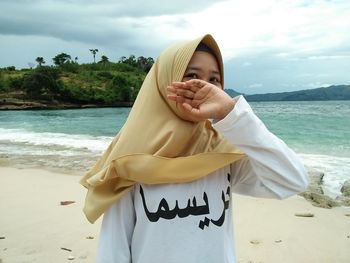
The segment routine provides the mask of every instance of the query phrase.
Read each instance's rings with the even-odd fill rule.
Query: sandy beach
[[[101,220],[97,221],[94,225],[89,224],[81,211],[86,191],[78,184],[79,176],[50,172],[45,170],[21,169],[6,167],[0,167],[0,183],[1,187],[0,196],[0,263],[56,262],[94,262],[99,229]],[[338,207],[327,209],[314,207],[300,196],[296,196],[283,201],[251,198],[239,196],[234,196],[235,226],[237,259],[238,263],[289,263],[350,263],[350,207]],[[295,213],[310,213],[314,217],[298,217]],[[61,205],[61,201],[73,201],[76,203]]]

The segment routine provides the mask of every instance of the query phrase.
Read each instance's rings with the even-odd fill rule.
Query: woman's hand
[[[188,120],[196,122],[202,121],[208,119],[222,119],[234,108],[235,102],[227,93],[220,88],[212,84],[202,80],[197,79],[193,79],[185,82],[175,82],[166,88],[170,93],[167,95],[168,99],[176,102],[177,108],[188,116]]]

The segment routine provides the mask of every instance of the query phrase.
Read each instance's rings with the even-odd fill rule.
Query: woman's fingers
[[[202,87],[204,86],[202,82],[204,81],[194,79],[189,81],[183,82],[173,82],[170,86],[174,87],[176,89],[180,89],[189,90],[195,93]]]
[[[200,108],[192,107],[193,106],[187,103],[184,103],[181,105],[183,109],[185,109],[188,113],[189,114],[193,117],[198,121],[201,121],[209,118],[204,110]]]
[[[170,100],[174,101],[178,103],[186,103],[190,105],[190,106],[194,108],[198,108],[201,104],[203,101],[198,99],[188,98],[181,96],[176,95],[178,94],[168,94],[167,97]]]
[[[208,83],[204,81],[199,79],[192,79],[190,80],[189,80],[185,82],[184,81],[185,85],[186,86],[192,89],[196,89],[196,90],[200,89],[206,85]]]
[[[182,97],[192,99],[196,97],[194,96],[201,96],[201,89],[205,86],[206,82],[199,80],[194,79],[189,81],[183,82],[175,82],[171,84],[171,85],[167,87],[167,91],[173,94],[175,94]]]
[[[208,99],[209,91],[210,93],[210,84],[204,81],[196,79],[184,82],[174,82],[169,86],[167,88],[168,93],[167,98],[178,103],[186,103],[193,108],[198,109],[201,104]]]
[[[191,99],[194,98],[195,94],[196,93],[189,89],[185,89],[181,87],[172,86],[168,86],[167,89],[167,90],[173,94],[174,94],[178,96],[182,96],[182,97]]]
[[[168,94],[167,96],[169,100],[175,101],[177,103],[177,107],[183,110],[194,120],[198,121],[210,118],[222,119],[224,117],[234,108],[234,102],[230,96],[223,91],[220,87],[202,80],[197,79],[193,79],[185,82],[174,82],[167,88]]]
[[[187,98],[181,97],[183,96],[178,96],[175,94],[168,94],[167,97],[168,99],[176,102],[181,104],[184,103],[192,104],[192,100]]]

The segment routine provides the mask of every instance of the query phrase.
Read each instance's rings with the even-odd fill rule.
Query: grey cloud
[[[335,59],[331,56],[323,56],[322,62],[315,59],[310,59],[306,56],[293,60],[289,57],[282,57],[276,56],[274,51],[264,53],[237,57],[225,62],[225,87],[234,89],[247,94],[266,93],[270,92],[299,90],[320,87],[329,83],[334,84],[348,84],[350,80],[347,72],[350,72],[350,56],[345,56]],[[333,54],[338,52],[334,49]]]
[[[124,1],[87,1],[83,0],[73,1],[32,1],[20,0],[15,2],[5,0],[0,3],[0,35],[37,36],[52,37],[66,41],[75,41],[99,46],[120,47],[127,47],[128,49],[149,50],[153,54],[157,48],[151,42],[155,43],[156,35],[153,39],[149,37],[153,33],[152,28],[159,26],[160,20],[156,15],[173,14],[192,11],[195,9],[188,7],[186,1],[182,0],[177,2],[161,3],[158,1],[129,1],[126,5]],[[185,25],[186,21],[180,18],[175,18],[170,15],[169,18],[165,17],[161,22],[171,27],[180,27]],[[214,2],[207,0],[203,0],[196,3],[196,8],[205,8]],[[161,40],[156,43],[162,47],[164,46]]]
[[[93,31],[95,29],[87,29],[82,26],[75,24],[70,24],[66,22],[59,23],[55,23],[50,21],[28,21],[28,19],[18,19],[15,21],[9,21],[2,17],[0,20],[0,31],[2,34],[13,35],[34,35],[53,36],[62,39],[81,40],[85,40],[89,34],[88,30],[89,31]]]
[[[51,62],[51,58],[60,52],[66,52],[73,57],[78,56],[81,63],[90,62],[92,58],[88,48],[99,48],[99,55],[106,55],[113,61],[123,56],[127,56],[131,54],[156,57],[162,49],[168,45],[172,38],[171,29],[180,29],[188,27],[186,17],[180,14],[196,13],[208,8],[217,1],[205,0],[200,0],[193,4],[189,4],[187,0],[171,1],[148,1],[134,0],[130,1],[112,0],[0,0],[0,42],[3,46],[0,50],[0,67],[14,65],[21,67],[26,67],[28,61],[35,61],[35,56],[43,56],[47,63]],[[292,33],[290,42],[294,45],[289,49],[278,49],[273,41],[274,34],[262,35],[256,40],[262,44],[245,50],[239,50],[239,56],[225,62],[225,76],[226,88],[232,88],[245,93],[262,93],[276,91],[284,91],[308,88],[322,83],[345,84],[349,83],[348,77],[350,70],[350,35],[337,32],[337,37],[332,40],[331,30],[323,30],[319,33],[311,28],[300,38],[300,34]],[[304,48],[302,41],[310,37],[311,44]],[[331,40],[324,45],[324,40]],[[333,46],[338,48],[329,48]]]
[[[58,3],[64,2],[67,4],[81,5],[85,6],[87,5],[96,9],[101,8],[110,15],[119,15],[131,17],[157,16],[160,15],[168,15],[184,13],[191,13],[202,10],[213,4],[224,0],[215,1],[209,0],[199,0],[194,3],[196,4],[189,4],[188,0],[179,0],[175,1],[169,0],[134,0],[126,2],[125,1],[107,0],[66,0],[62,1],[52,1]]]
[[[2,19],[11,22],[25,20],[27,23],[21,26],[29,27],[33,23],[40,21],[44,23],[55,24],[71,22],[85,22],[92,25],[101,20],[113,20],[123,18],[140,18],[169,15],[191,13],[205,9],[216,2],[208,0],[202,0],[196,1],[196,5],[188,5],[188,1],[184,0],[174,1],[147,1],[135,0],[126,2],[124,1],[107,0],[95,1],[90,0],[62,1],[29,1],[23,0],[11,1],[5,0],[0,3],[0,12]]]

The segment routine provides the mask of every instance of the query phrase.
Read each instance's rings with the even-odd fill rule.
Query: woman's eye
[[[198,75],[194,73],[189,73],[188,75],[187,73],[185,77],[187,78],[194,79],[198,79]]]
[[[210,79],[210,82],[216,83],[220,83],[220,80],[216,77],[214,77]]]

